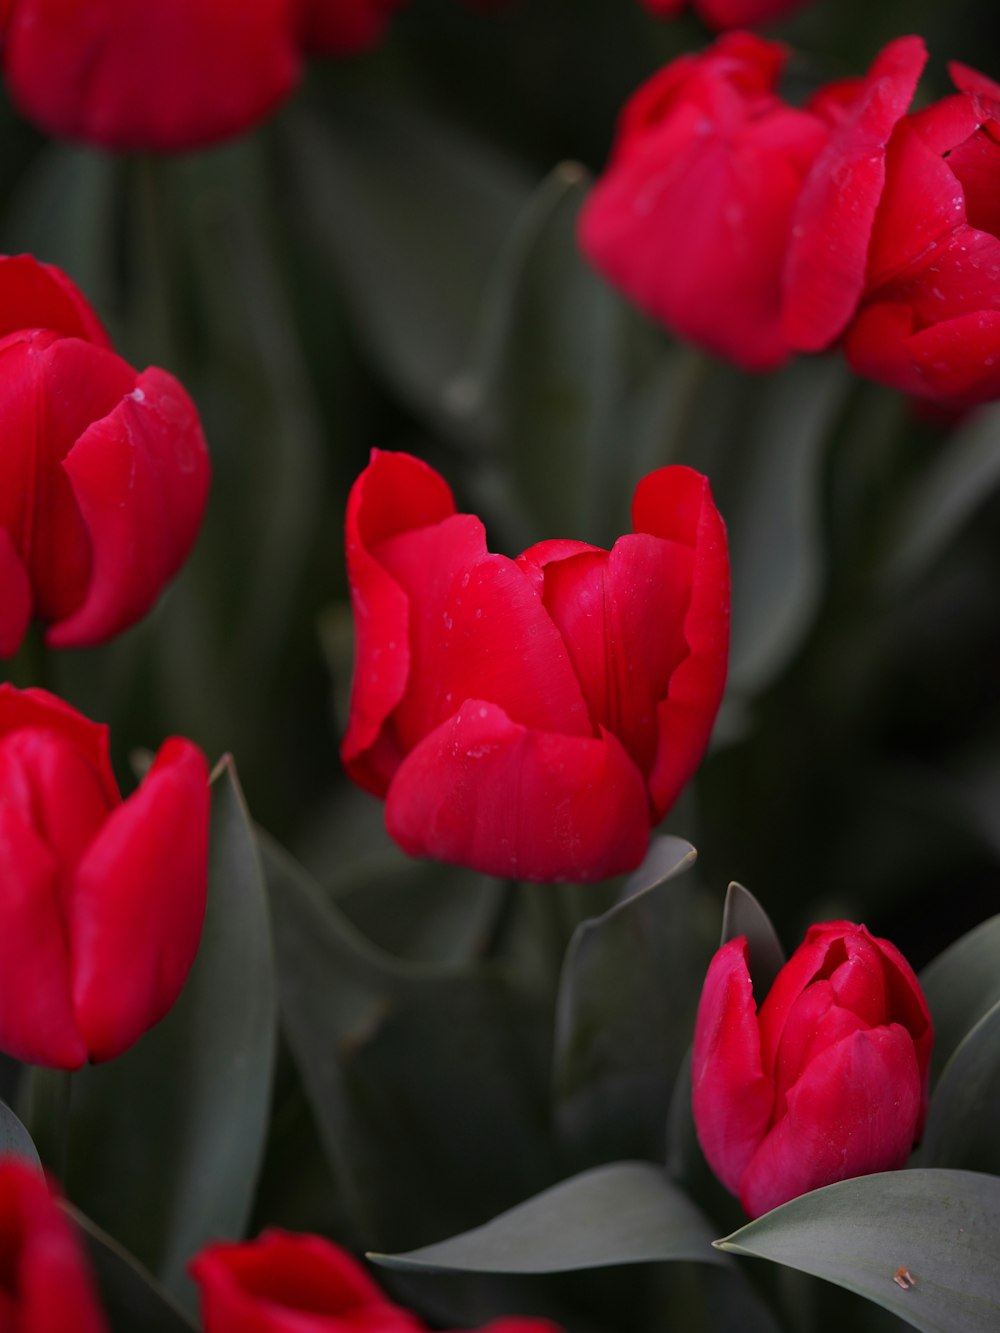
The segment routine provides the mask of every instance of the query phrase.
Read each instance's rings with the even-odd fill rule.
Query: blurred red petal
[[[746,937],[741,936],[727,942],[714,956],[707,972],[697,1014],[692,1059],[692,1108],[699,1141],[711,1169],[730,1191],[736,1194],[744,1169],[758,1147],[770,1121],[774,1100],[773,1085],[762,1065],[756,1008],[748,966]]]
[[[11,658],[19,648],[31,618],[32,601],[30,581],[16,549],[6,529],[0,525],[0,658]]]
[[[550,881],[593,881],[633,869],[643,858],[650,834],[643,778],[618,741],[606,732],[595,738],[534,730],[513,722],[494,702],[468,698],[458,711],[414,748],[397,771],[386,800],[386,827],[408,854],[461,864],[501,877]]]
[[[47,728],[65,736],[87,759],[98,778],[109,806],[120,804],[121,797],[111,765],[109,731],[107,725],[94,722],[48,691],[36,688],[18,690],[7,682],[0,684],[0,737],[21,727]]]

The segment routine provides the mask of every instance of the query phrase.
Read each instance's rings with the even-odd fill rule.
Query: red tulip
[[[692,1065],[694,1118],[701,1147],[714,1173],[753,1218],[803,1193],[854,1176],[903,1167],[922,1131],[927,1109],[928,1072],[933,1036],[928,1007],[913,971],[894,945],[847,921],[811,926],[804,942],[779,973],[758,1013],[747,963],[747,940],[742,936],[725,943],[710,964],[698,1011]]]
[[[112,636],[144,616],[187,557],[199,529],[209,484],[208,456],[194,405],[177,381],[158,368],[137,372],[113,352],[99,321],[75,286],[58,270],[25,256],[0,258],[0,408],[6,432],[0,466],[0,658],[15,653],[33,616],[49,624],[45,642],[54,647],[90,646]]]
[[[703,21],[718,30],[745,27],[755,27],[769,22],[801,6],[804,0],[693,0],[695,10]],[[678,16],[686,8],[687,0],[641,0],[644,7],[656,16],[670,18]]]
[[[0,1050],[26,1062],[68,1069],[119,1055],[165,1015],[178,996],[196,954],[205,910],[209,800],[206,759],[191,742],[176,738],[166,740],[140,787],[123,802],[110,766],[107,731],[43,690],[19,691],[7,684],[0,685]]]
[[[52,1333],[56,1330],[71,1330],[75,1333],[108,1333],[108,1327],[100,1308],[93,1283],[77,1234],[40,1174],[16,1158],[0,1159],[0,1328],[11,1333]]]
[[[886,174],[867,256],[866,288],[859,313],[845,338],[848,360],[863,375],[951,408],[963,408],[1000,397],[1000,85],[957,63],[950,70],[959,92],[899,121],[889,145]]]
[[[592,191],[581,217],[580,242],[590,261],[644,309],[678,333],[747,368],[762,371],[780,366],[796,349],[825,347],[837,337],[852,315],[863,288],[865,251],[881,184],[886,140],[908,105],[926,55],[917,38],[903,38],[885,48],[865,78],[824,88],[804,109],[790,106],[774,92],[787,54],[785,47],[737,31],[721,38],[702,55],[680,57],[638,90],[623,110],[610,163]]]
[[[422,1333],[426,1326],[414,1316],[392,1303],[351,1256],[320,1237],[271,1230],[247,1244],[216,1244],[203,1249],[191,1265],[191,1272],[201,1291],[202,1317],[205,1333]],[[534,1319],[508,1318],[491,1323],[483,1333],[560,1333],[551,1323]]]
[[[663,468],[640,481],[633,503],[634,534],[620,538],[610,553],[577,541],[544,541],[512,560],[488,552],[480,519],[456,512],[448,485],[430,467],[409,455],[376,453],[350,494],[347,517],[347,553],[356,629],[355,676],[343,760],[352,779],[386,800],[386,827],[404,850],[500,875],[540,880],[594,880],[630,869],[644,856],[651,826],[669,809],[704,753],[723,690],[728,642],[729,584],[724,528],[704,477],[684,467]]]

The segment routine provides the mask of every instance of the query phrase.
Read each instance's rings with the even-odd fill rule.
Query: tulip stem
[[[50,664],[49,656],[44,644],[44,628],[34,621],[28,629],[17,653],[10,665],[9,678],[12,684],[22,689],[30,687],[49,688],[48,671]]]

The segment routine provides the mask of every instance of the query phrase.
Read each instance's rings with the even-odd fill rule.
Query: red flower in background
[[[15,654],[32,616],[49,624],[45,642],[54,647],[86,647],[111,637],[145,615],[186,558],[200,528],[210,478],[208,457],[196,410],[177,380],[155,367],[138,373],[112,351],[106,333],[78,289],[58,270],[26,256],[0,258],[0,419],[5,430],[0,458],[0,657]]]
[[[860,373],[914,395],[960,409],[1000,396],[1000,86],[963,65],[949,67],[959,92],[905,118],[896,127],[889,146],[885,183],[875,216],[860,310],[848,333],[845,348],[850,363]]]
[[[205,910],[209,800],[207,764],[197,746],[178,738],[167,739],[138,790],[123,802],[110,765],[107,728],[92,722],[55,697],[41,690],[19,691],[7,684],[0,685],[0,1050],[27,1062],[65,1069],[118,1056],[164,1016],[178,996],[196,954]]]
[[[434,470],[410,455],[377,453],[350,493],[347,516],[347,553],[356,631],[355,675],[343,759],[352,779],[386,800],[387,829],[405,851],[508,876],[542,880],[602,878],[635,867],[644,855],[651,827],[670,807],[704,753],[723,689],[728,645],[729,577],[724,528],[704,477],[684,467],[663,468],[640,481],[633,503],[634,534],[620,538],[611,552],[574,541],[542,541],[513,560],[488,552],[480,519],[456,512],[450,489]]]
[[[805,0],[693,0],[693,6],[699,17],[708,25],[719,30],[732,28],[753,27],[770,22],[801,6]],[[658,17],[671,18],[679,16],[687,7],[688,0],[640,0],[644,7]]]
[[[0,1328],[15,1333],[51,1333],[55,1330],[71,1330],[75,1333],[107,1333],[108,1326],[102,1313],[79,1238],[39,1172],[13,1157],[0,1160]]]
[[[676,59],[636,92],[622,113],[610,162],[588,199],[581,218],[580,241],[586,256],[617,286],[666,326],[749,369],[766,370],[780,366],[797,348],[825,346],[843,330],[861,295],[864,258],[884,169],[885,145],[893,126],[908,105],[926,55],[918,38],[904,38],[887,46],[864,79],[826,87],[805,108],[790,107],[775,91],[788,50],[742,32],[719,38],[704,54]],[[844,271],[860,254],[862,265],[851,288],[842,282]]]
[[[303,50],[341,54],[357,52],[379,40],[389,13],[402,0],[140,0],[7,0],[1,8],[4,71],[11,99],[24,116],[44,132],[120,150],[170,151],[197,148],[252,128],[292,92],[301,76]]]
[[[933,1036],[929,1010],[913,970],[893,945],[846,921],[811,926],[804,942],[779,973],[758,1013],[747,964],[747,941],[742,936],[725,943],[710,964],[698,1010],[692,1061],[693,1111],[699,1142],[714,1172],[753,1218],[803,1193],[846,1178],[902,1167],[921,1133],[926,1115],[928,1072]]]
[[[191,1265],[191,1273],[201,1290],[202,1320],[206,1333],[422,1333],[426,1326],[414,1316],[391,1302],[351,1256],[319,1236],[267,1231],[256,1241],[243,1244],[217,1244],[202,1250]],[[494,1321],[482,1333],[560,1333],[547,1321],[514,1317]]]

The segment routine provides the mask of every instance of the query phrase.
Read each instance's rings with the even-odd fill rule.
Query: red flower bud
[[[867,261],[867,285],[861,309],[846,337],[846,352],[851,363],[860,373],[919,397],[954,408],[968,407],[1000,396],[1000,128],[1000,85],[957,63],[950,68],[958,93],[907,117],[897,125],[889,146],[885,182],[875,219]]]
[[[700,1144],[714,1172],[753,1218],[803,1193],[846,1178],[903,1167],[924,1126],[933,1031],[927,1004],[911,967],[892,944],[847,921],[811,926],[804,942],[780,972],[758,1013],[747,964],[747,941],[741,936],[723,945],[710,964],[698,1010],[692,1065],[694,1119]]]
[[[165,1015],[178,996],[197,951],[205,908],[209,803],[207,763],[198,748],[184,739],[167,739],[138,790],[123,802],[110,766],[107,731],[43,690],[19,691],[7,684],[0,685],[0,1049],[22,1061],[66,1069],[119,1055]]]
[[[415,457],[377,452],[351,492],[347,515],[347,554],[356,630],[355,678],[342,757],[353,780],[386,799],[386,827],[404,850],[500,875],[542,880],[602,878],[637,866],[646,849],[651,823],[660,820],[693,773],[706,747],[723,689],[728,645],[729,579],[724,528],[704,477],[684,467],[663,468],[640,481],[633,502],[634,534],[620,538],[610,553],[580,542],[544,541],[513,560],[488,552],[482,522],[458,512],[444,479]]]
[[[0,1328],[18,1333],[50,1333],[54,1330],[71,1330],[75,1333],[109,1333],[82,1249],[74,1228],[38,1172],[15,1158],[0,1160]]]
[[[209,482],[208,456],[194,405],[176,379],[154,367],[138,373],[112,351],[106,334],[78,289],[57,269],[24,256],[0,258],[0,410],[6,431],[0,465],[0,658],[16,653],[32,615],[50,624],[45,640],[51,647],[86,647],[111,637],[145,615],[186,558],[200,528]]]
[[[192,1262],[190,1272],[201,1289],[202,1317],[205,1333],[310,1333],[422,1333],[426,1326],[413,1315],[393,1304],[350,1255],[320,1237],[270,1230],[255,1241],[243,1244],[218,1244],[207,1247]],[[483,1333],[560,1333],[550,1322],[532,1319],[508,1318],[491,1323]]]

